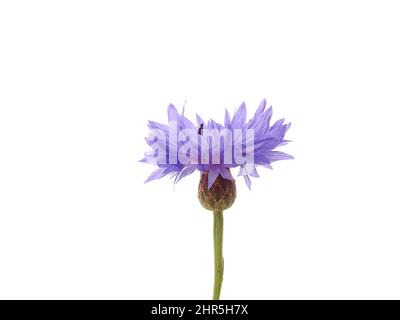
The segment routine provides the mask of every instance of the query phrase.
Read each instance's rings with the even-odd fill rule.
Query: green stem
[[[214,283],[213,300],[219,300],[222,285],[223,277],[224,264],[222,251],[223,247],[223,211],[216,211],[213,213],[214,217],[213,231],[214,249],[214,260],[215,268],[214,279]]]

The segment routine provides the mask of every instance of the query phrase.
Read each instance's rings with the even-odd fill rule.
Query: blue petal
[[[191,174],[196,170],[196,166],[195,165],[191,165],[191,166],[186,167],[182,169],[176,177],[175,182],[176,183],[180,181],[183,178]]]
[[[259,175],[255,166],[252,168],[253,170],[250,174],[250,176],[255,177],[259,177]]]
[[[168,107],[168,112],[167,110],[168,116],[168,120],[169,122],[174,121],[178,121],[179,117],[179,114],[177,110],[174,105],[170,104]]]
[[[229,113],[227,109],[225,109],[225,119],[224,124],[226,128],[230,128],[231,124],[231,118]]]
[[[257,110],[256,109],[255,117],[263,112],[264,112],[265,106],[266,108],[266,99],[264,98],[261,102]]]
[[[244,177],[246,184],[250,191],[251,189],[251,181],[248,175],[244,175],[243,177]]]
[[[167,168],[161,168],[156,170],[146,179],[145,183],[149,182],[153,180],[162,178],[170,172]]]
[[[265,163],[264,165],[263,163],[263,166],[269,169],[273,170],[273,168],[269,163]]]
[[[284,118],[277,120],[272,126],[270,130],[273,130],[277,128],[278,127],[282,126],[284,122]]]
[[[247,116],[247,112],[245,103],[243,102],[239,108],[234,115],[232,119],[231,126],[231,128],[235,129],[239,129],[244,127],[246,120]]]
[[[165,132],[168,132],[168,126],[164,124],[159,123],[154,121],[149,121],[148,124],[148,128],[151,130],[157,129],[161,130]]]
[[[218,166],[212,165],[209,170],[208,173],[208,189],[210,189],[216,180],[219,174],[219,168]]]
[[[229,180],[234,181],[234,179],[232,175],[228,169],[224,166],[220,166],[219,171],[220,169],[220,175],[224,178]]]
[[[285,160],[294,159],[294,157],[290,155],[280,151],[268,151],[266,155],[270,162],[272,162],[280,160]]]
[[[197,124],[199,127],[202,123],[204,127],[206,124],[206,122],[197,114],[196,113],[196,118]]]

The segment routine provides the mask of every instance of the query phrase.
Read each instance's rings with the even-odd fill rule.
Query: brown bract
[[[201,177],[198,189],[198,196],[199,200],[203,207],[214,212],[219,211],[223,211],[231,207],[234,202],[236,198],[236,187],[235,182],[224,178],[220,174],[210,189],[208,189],[208,173],[206,172],[201,174]]]

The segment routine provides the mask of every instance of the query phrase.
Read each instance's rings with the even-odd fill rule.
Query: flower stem
[[[214,211],[213,215],[214,215],[213,233],[214,247],[214,264],[215,266],[213,300],[219,300],[222,285],[223,277],[224,264],[222,251],[223,247],[223,211]]]

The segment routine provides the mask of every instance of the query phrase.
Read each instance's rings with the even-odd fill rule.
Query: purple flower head
[[[259,177],[256,167],[263,166],[272,169],[271,163],[278,160],[293,159],[290,155],[274,149],[285,144],[290,141],[284,139],[286,133],[290,127],[290,123],[285,125],[283,118],[271,125],[272,107],[266,109],[266,99],[261,102],[252,119],[247,122],[247,112],[245,103],[242,103],[232,118],[226,109],[223,125],[212,120],[206,122],[197,114],[195,124],[185,117],[183,110],[181,115],[173,105],[168,106],[168,125],[150,121],[148,125],[150,133],[146,141],[152,150],[146,153],[142,162],[152,164],[158,167],[148,178],[146,182],[161,178],[167,175],[174,177],[176,182],[197,170],[208,175],[208,188],[212,187],[219,175],[225,179],[234,180],[231,172],[232,168],[239,167],[239,176],[243,176],[248,187],[252,187],[250,177]]]

